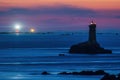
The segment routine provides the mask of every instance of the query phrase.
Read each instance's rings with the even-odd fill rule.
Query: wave
[[[0,63],[0,65],[45,65],[49,64],[47,65],[52,64],[54,65],[59,64],[120,64],[120,61],[69,61],[71,62],[66,61],[62,62],[63,61],[59,62],[8,62]]]

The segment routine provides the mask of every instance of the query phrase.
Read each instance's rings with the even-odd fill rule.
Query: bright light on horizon
[[[16,30],[20,30],[21,28],[22,27],[18,24],[16,24],[15,27]]]
[[[14,29],[16,30],[14,31],[18,33],[19,31],[20,33],[21,27],[21,25],[19,24],[15,24]]]
[[[31,28],[30,31],[30,32],[34,33],[32,32],[35,32],[35,29]]]

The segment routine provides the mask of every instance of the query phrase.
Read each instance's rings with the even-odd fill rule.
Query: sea
[[[103,77],[103,75],[94,75],[90,76],[86,75],[59,75],[58,73],[66,71],[67,72],[72,72],[77,71],[75,72],[86,71],[90,71],[103,70],[111,74],[115,74],[116,75],[120,73],[120,34],[118,33],[97,33],[97,40],[103,48],[112,50],[113,54],[69,54],[69,50],[71,45],[77,44],[88,40],[88,33],[74,32],[47,32],[45,33],[18,33],[4,34],[0,34],[0,80],[101,80],[99,79]],[[41,75],[42,71],[46,71],[50,73],[52,75]],[[64,54],[64,56],[59,56],[59,54]]]

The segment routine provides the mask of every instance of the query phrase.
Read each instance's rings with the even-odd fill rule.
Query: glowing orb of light
[[[15,27],[16,30],[20,30],[21,28],[22,27],[18,24],[16,24]]]
[[[31,28],[30,31],[30,32],[34,33],[32,32],[35,32],[35,29]]]

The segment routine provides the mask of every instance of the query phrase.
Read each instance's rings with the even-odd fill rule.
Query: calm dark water
[[[85,41],[87,40],[87,34],[69,34],[57,33],[55,34],[18,34],[20,35],[12,34],[1,34],[0,37],[0,63],[0,79],[3,80],[50,80],[50,79],[55,80],[86,80],[90,79],[93,80],[101,80],[99,79],[103,76],[66,76],[58,75],[56,74],[62,71],[73,71],[92,70],[104,70],[107,72],[111,73],[116,74],[120,73],[120,35],[110,34],[97,34],[97,38],[99,43],[106,48],[111,49],[112,49],[113,53],[114,54],[100,54],[96,55],[78,54],[75,55],[71,54],[68,53],[69,47],[73,44]],[[41,75],[42,70],[43,71],[47,71],[51,73],[52,75],[45,76]],[[57,56],[61,53],[63,53],[67,56]],[[34,73],[37,75],[30,75]]]

